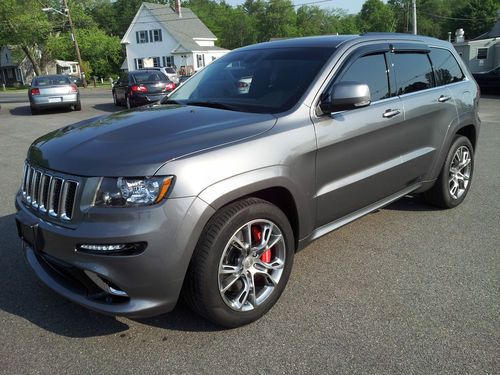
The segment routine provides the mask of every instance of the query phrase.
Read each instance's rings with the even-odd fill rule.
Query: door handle
[[[386,118],[391,118],[400,114],[402,114],[401,113],[400,109],[388,109],[383,113],[383,117]]]
[[[438,101],[442,103],[443,102],[445,102],[451,99],[451,97],[449,96],[441,95],[438,99]]]

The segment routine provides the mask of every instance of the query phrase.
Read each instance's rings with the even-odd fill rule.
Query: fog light
[[[137,242],[139,243],[119,244],[81,244],[77,246],[76,250],[82,252],[93,254],[108,255],[132,255],[137,254],[141,252],[146,248],[147,244],[144,242]]]
[[[112,251],[121,250],[125,248],[126,246],[125,244],[109,245],[98,245],[82,244],[84,245],[80,245],[80,249],[86,250],[99,251]]]

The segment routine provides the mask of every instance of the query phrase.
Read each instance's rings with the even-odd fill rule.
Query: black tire
[[[258,319],[268,311],[278,300],[286,285],[292,268],[294,253],[295,249],[293,232],[287,218],[283,212],[271,203],[257,198],[248,198],[231,204],[219,210],[210,220],[204,229],[193,255],[186,277],[183,290],[183,296],[187,303],[195,312],[218,325],[230,328],[241,326],[252,322]],[[284,255],[284,262],[281,273],[276,285],[269,287],[271,291],[260,304],[251,305],[253,309],[249,311],[236,311],[225,302],[222,296],[223,292],[219,290],[219,269],[223,255],[229,246],[229,241],[238,230],[257,219],[271,222],[276,225],[281,233],[283,241],[280,240],[281,251]],[[257,284],[254,279],[253,285],[255,289]]]
[[[81,111],[82,107],[81,105],[81,101],[79,99],[76,104],[74,106],[74,110],[77,111]]]
[[[40,112],[41,111],[37,108],[31,105],[30,108],[32,116],[33,115],[38,115]]]
[[[127,109],[132,109],[134,106],[132,101],[128,95],[126,95],[125,100],[125,102]]]
[[[115,106],[120,106],[121,104],[118,100],[115,92],[113,92],[113,101]]]
[[[423,193],[423,196],[426,201],[431,204],[438,207],[447,209],[456,207],[464,200],[470,188],[474,169],[474,150],[472,145],[468,138],[457,134],[454,139],[447,154],[444,164],[437,180],[431,189]],[[451,177],[451,168],[454,157],[458,150],[464,147],[467,149],[470,154],[470,170],[468,174],[467,184],[460,195],[456,194],[454,197],[450,191]]]

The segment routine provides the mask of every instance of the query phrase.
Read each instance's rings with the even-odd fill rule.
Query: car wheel
[[[254,198],[249,198],[229,205],[218,211],[205,227],[192,258],[185,281],[183,296],[194,311],[216,324],[226,327],[238,327],[255,321],[267,312],[276,302],[285,288],[292,268],[294,253],[294,241],[293,232],[287,218],[281,210],[267,201]]]
[[[126,105],[127,109],[131,109],[133,106],[132,102],[129,96],[126,96]]]
[[[30,108],[32,116],[33,115],[38,115],[40,112],[41,111],[37,108],[31,105]]]
[[[81,111],[82,107],[81,106],[81,102],[79,99],[76,104],[74,106],[74,110],[77,111]]]
[[[449,150],[442,169],[436,182],[430,190],[424,193],[424,198],[430,203],[439,207],[446,208],[453,208],[460,204],[465,198],[470,188],[474,165],[474,152],[473,147],[469,139],[464,136],[456,135],[454,140]]]

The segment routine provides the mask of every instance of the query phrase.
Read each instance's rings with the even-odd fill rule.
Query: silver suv
[[[172,310],[181,294],[195,311],[214,322],[227,327],[241,326],[259,318],[275,304],[285,287],[291,271],[295,252],[323,235],[405,195],[421,193],[430,203],[448,209],[462,203],[470,187],[480,121],[478,117],[478,91],[475,81],[450,44],[436,39],[396,34],[370,34],[358,36],[323,36],[276,41],[240,48],[211,63],[159,104],[118,113],[67,126],[37,139],[28,150],[22,185],[16,198],[16,221],[30,267],[44,283],[70,300],[102,313],[141,317],[156,315]],[[248,86],[248,90],[240,90],[243,77]]]

